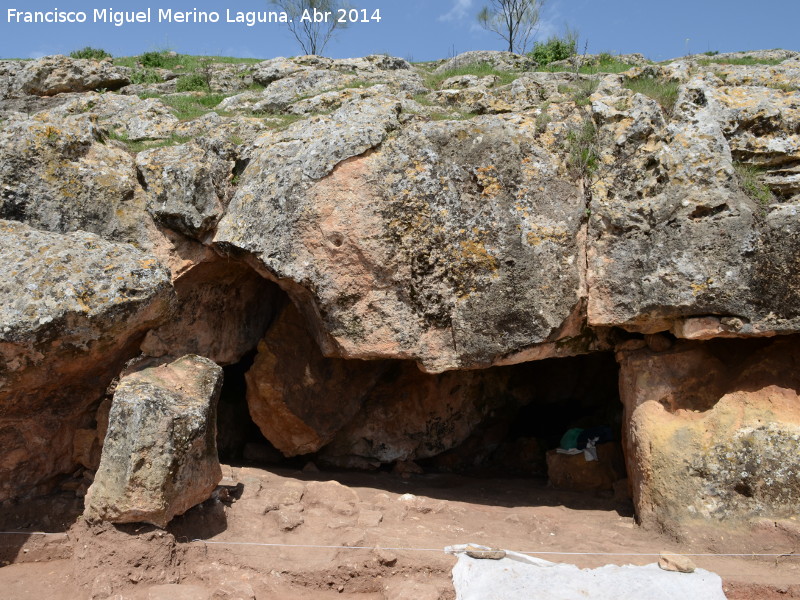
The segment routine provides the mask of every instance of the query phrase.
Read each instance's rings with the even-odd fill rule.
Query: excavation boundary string
[[[322,549],[406,551],[445,552],[448,549],[438,548],[363,546],[314,545],[306,544],[294,544],[251,542],[240,542],[210,541],[193,538],[192,542],[198,542],[210,545],[250,546],[267,547]],[[518,554],[533,555],[559,555],[582,556],[628,556],[659,557],[662,553],[610,552],[569,552],[547,551],[513,551]],[[707,557],[800,557],[800,554],[790,553],[679,553],[684,556]],[[491,550],[469,549],[473,553],[490,553],[495,551]],[[462,549],[455,552],[463,552]]]
[[[34,535],[47,536],[64,535],[64,533],[59,533],[37,532],[15,531],[0,531],[0,535],[28,535],[26,536]]]
[[[374,550],[397,551],[435,552],[445,552],[446,548],[395,547],[323,545],[252,542],[222,541],[211,541],[199,539],[194,539],[190,542],[197,542],[209,545],[246,546],[284,548],[327,549],[346,550]],[[590,556],[658,557],[662,553],[612,552],[575,552],[543,551],[514,551],[519,554],[530,555]],[[800,554],[796,554],[792,551],[787,553],[679,553],[684,556],[695,557],[775,557],[799,558]],[[0,535],[37,535],[41,536],[64,535],[61,533],[7,531],[0,531]],[[472,553],[494,552],[490,550],[470,549]]]

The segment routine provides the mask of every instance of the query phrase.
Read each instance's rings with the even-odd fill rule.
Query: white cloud
[[[446,13],[438,17],[438,21],[459,21],[465,19],[468,15],[473,3],[473,0],[454,0],[452,8]]]

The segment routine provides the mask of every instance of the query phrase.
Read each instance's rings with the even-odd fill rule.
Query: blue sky
[[[225,11],[273,11],[267,0],[129,0],[117,2],[98,0],[47,1],[37,0],[4,0],[0,14],[0,57],[31,57],[67,52],[87,45],[103,48],[117,56],[138,54],[147,50],[172,49],[182,53],[266,58],[299,54],[299,47],[281,24],[263,24],[252,27],[225,23]],[[538,32],[539,39],[561,32],[566,25],[579,31],[581,51],[588,40],[588,52],[641,52],[655,61],[709,50],[730,51],[780,47],[800,51],[800,0],[674,0],[655,2],[651,0],[547,0]],[[442,58],[468,50],[505,48],[501,39],[477,26],[475,16],[485,0],[350,0],[351,4],[369,12],[381,9],[381,23],[357,24],[343,31],[326,49],[325,55],[336,57],[360,56],[372,53],[386,53],[417,61]],[[121,11],[141,10],[150,7],[156,14],[158,9],[217,11],[222,17],[218,24],[161,23],[114,25],[88,22],[84,24],[8,24],[7,9],[50,11],[87,11],[91,22],[93,9],[112,8]]]

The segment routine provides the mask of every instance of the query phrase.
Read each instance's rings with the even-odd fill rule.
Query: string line
[[[210,545],[246,546],[317,549],[360,550],[412,551],[425,552],[444,552],[442,548],[360,546],[297,544],[225,541],[211,541],[199,539],[194,539],[190,541]],[[662,553],[614,552],[579,552],[571,551],[567,552],[543,550],[535,551],[514,551],[519,554],[530,555],[594,556],[621,556],[658,557]],[[786,553],[681,553],[681,555],[691,557],[800,557],[793,551]],[[37,535],[42,536],[63,535],[63,533],[4,531],[0,531],[0,535]],[[495,551],[475,549],[469,551],[475,553],[487,553]]]

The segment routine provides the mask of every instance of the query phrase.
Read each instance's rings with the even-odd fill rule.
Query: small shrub
[[[159,74],[155,70],[148,68],[143,69],[135,69],[131,74],[130,79],[132,84],[146,84],[161,83],[163,80]]]
[[[151,51],[140,55],[138,61],[142,66],[152,68],[170,68],[175,62],[172,57],[170,57],[166,51]]]
[[[678,96],[679,86],[679,82],[663,78],[655,78],[644,77],[632,79],[626,77],[624,81],[624,86],[637,93],[643,94],[657,101],[667,114],[671,114]]]
[[[796,84],[789,83],[783,82],[777,82],[773,81],[773,82],[768,83],[767,87],[785,92],[794,92],[800,90],[800,86]]]
[[[776,199],[770,188],[762,179],[762,171],[756,166],[749,163],[734,162],[734,168],[741,188],[745,193],[749,197],[761,205],[765,207],[774,202]]]
[[[545,132],[548,125],[551,121],[551,118],[548,111],[550,104],[549,102],[546,102],[541,105],[540,109],[540,113],[536,116],[535,123],[535,129],[536,133],[541,133]]]
[[[179,96],[175,95],[162,97],[162,102],[173,109],[178,119],[182,121],[191,120],[209,113],[226,97],[224,94],[207,94],[200,96],[191,95],[187,96]]]
[[[576,177],[588,178],[599,168],[599,155],[597,145],[597,128],[592,119],[587,116],[580,126],[573,127],[568,132],[566,138],[566,149],[568,153],[567,163],[571,173]]]
[[[104,50],[99,48],[94,48],[87,46],[84,48],[70,52],[70,57],[74,59],[81,59],[100,60],[111,57],[112,55]]]
[[[550,37],[546,42],[536,42],[533,49],[528,55],[535,60],[539,66],[545,66],[552,62],[568,59],[576,54],[577,50],[577,39],[575,35],[568,34],[563,37],[555,36]]]
[[[704,55],[709,56],[715,56],[720,53],[718,52],[720,51],[713,50],[715,51],[708,51],[704,53]]]
[[[601,53],[596,61],[592,60],[586,60],[587,64],[581,64],[581,58],[576,59],[577,63],[577,72],[581,74],[587,74],[591,75],[601,73],[620,73],[628,70],[636,65],[623,62],[616,57],[608,53]],[[541,70],[552,72],[576,71],[576,66],[548,65],[550,66],[540,67]]]
[[[590,104],[589,97],[596,91],[599,86],[599,80],[595,79],[578,80],[577,87],[573,93],[573,99],[578,106],[584,106]]]
[[[179,77],[176,84],[176,89],[179,92],[194,91],[209,91],[209,85],[204,76],[198,72]]]

